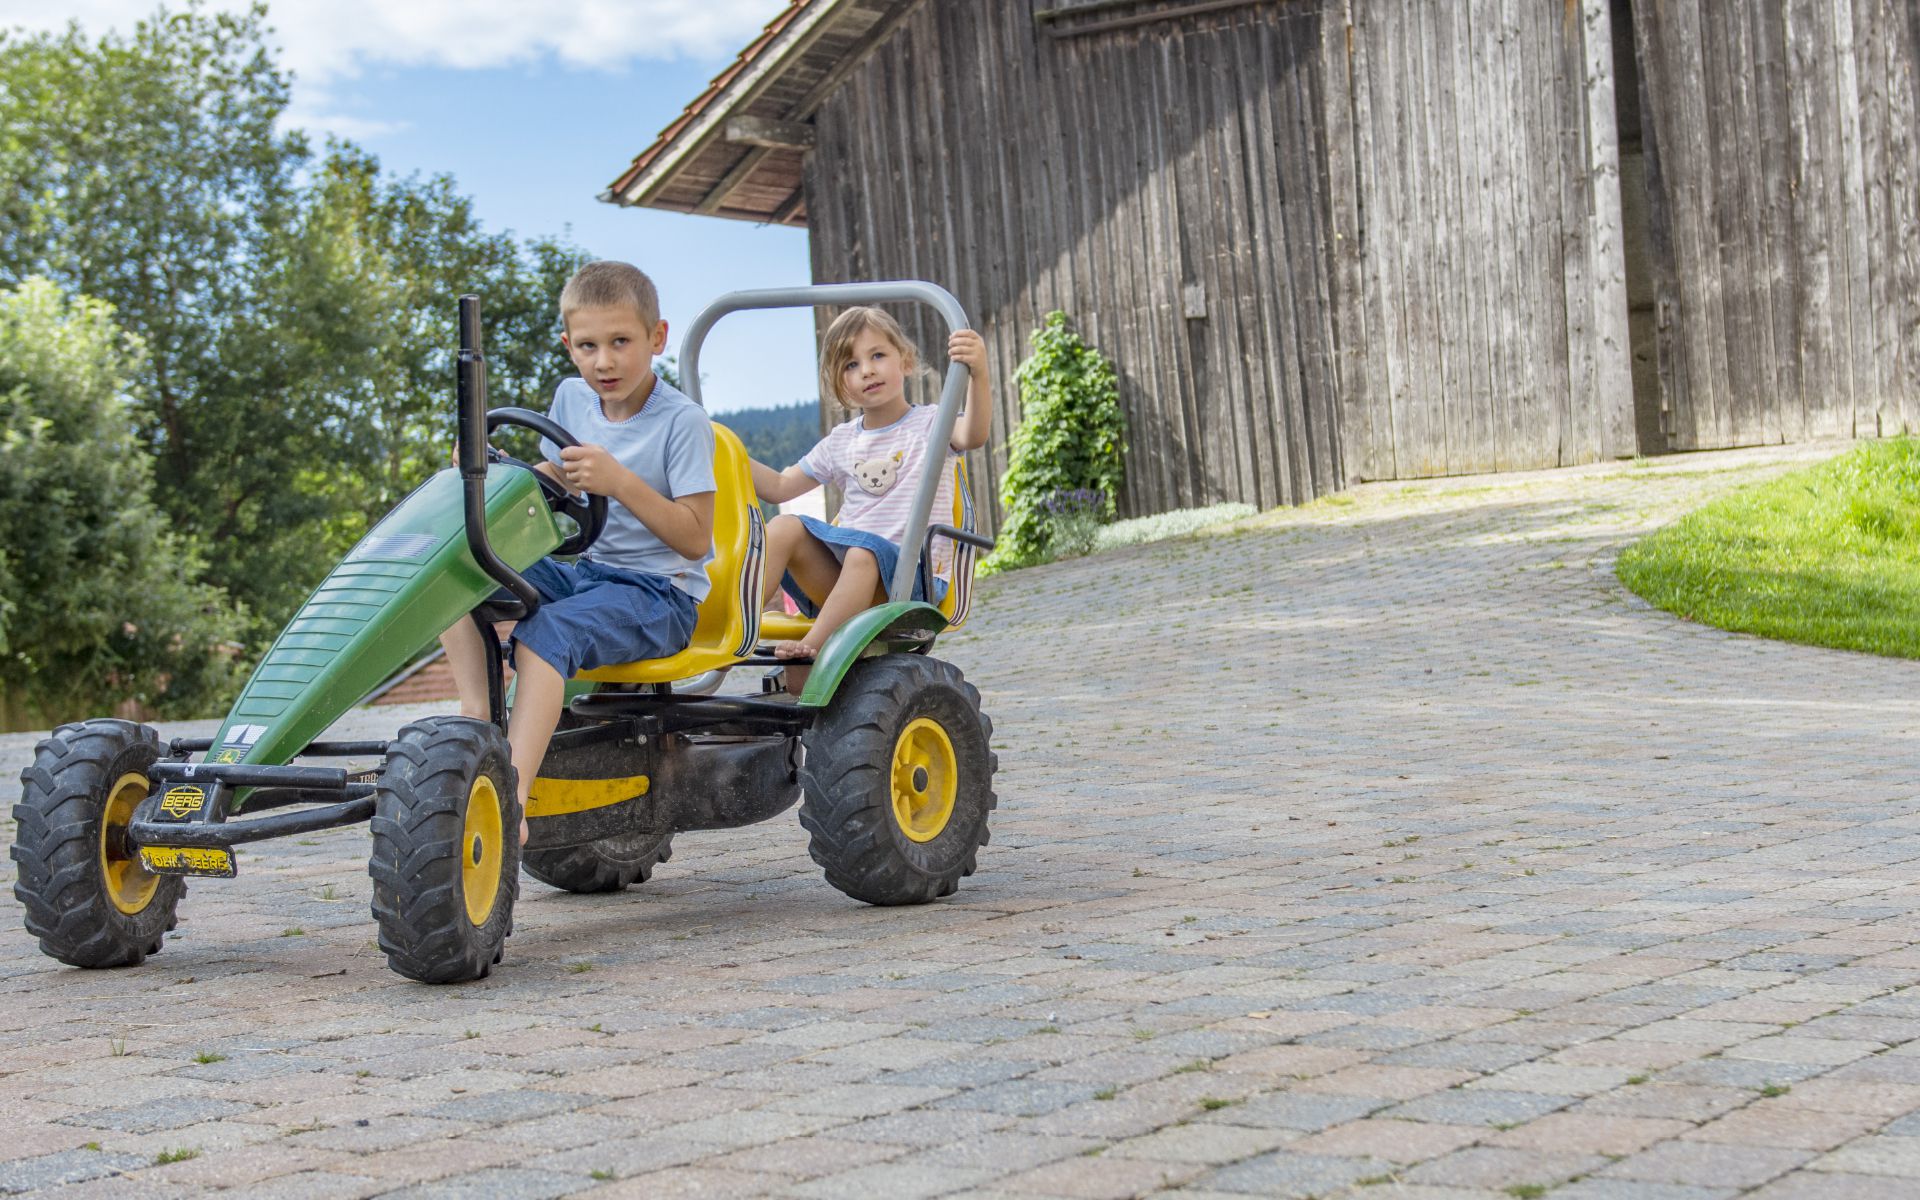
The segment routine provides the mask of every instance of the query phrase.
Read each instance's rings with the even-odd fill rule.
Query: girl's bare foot
[[[521,846],[525,846],[529,838],[530,829],[527,819],[523,817],[519,827],[519,838]]]
[[[773,648],[775,657],[784,660],[812,660],[817,653],[817,648],[803,641],[789,641],[777,642]]]

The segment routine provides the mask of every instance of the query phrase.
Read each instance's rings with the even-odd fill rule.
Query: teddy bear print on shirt
[[[899,465],[902,461],[904,452],[896,449],[891,455],[853,463],[854,477],[869,495],[880,496],[891,490],[897,481]]]

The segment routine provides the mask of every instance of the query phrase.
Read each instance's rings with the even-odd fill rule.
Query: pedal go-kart
[[[495,622],[523,616],[541,601],[519,573],[547,553],[577,554],[593,542],[606,518],[605,498],[579,498],[486,443],[498,426],[523,426],[564,447],[576,440],[546,417],[517,407],[487,411],[478,301],[462,297],[457,398],[460,457],[391,511],[319,584],[264,657],[213,739],[161,739],[152,727],[107,718],[64,725],[39,744],[15,810],[17,883],[27,928],[51,957],[82,968],[133,965],[161,949],[189,876],[234,877],[239,844],[370,821],[374,919],[390,967],[410,979],[439,983],[479,979],[501,960],[523,867],[536,879],[571,892],[612,892],[648,878],[678,832],[763,822],[795,805],[828,881],[847,895],[877,905],[922,903],[953,892],[987,840],[996,761],[976,691],[954,666],[929,656],[937,636],[965,622],[975,554],[993,543],[975,533],[963,475],[952,524],[928,524],[938,479],[921,478],[889,601],[848,620],[821,649],[801,694],[712,695],[728,668],[769,664],[760,636],[800,637],[805,620],[761,616],[763,525],[740,440],[716,424],[716,554],[690,646],[672,657],[586,671],[591,688],[571,700],[530,793],[530,839],[522,850],[501,656],[489,654],[490,722],[441,715],[407,724],[391,742],[321,742],[313,739],[453,622],[470,615],[493,647]],[[699,401],[699,345],[720,316],[745,309],[919,301],[934,307],[954,330],[967,324],[957,300],[931,283],[824,285],[727,294],[698,316],[681,349],[686,391]],[[954,541],[955,578],[940,606],[908,600],[932,536]],[[966,390],[966,368],[952,365],[945,380],[931,448],[947,443]],[[379,765],[361,773],[291,760],[372,757]]]

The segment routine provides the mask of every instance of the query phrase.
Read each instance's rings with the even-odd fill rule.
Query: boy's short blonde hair
[[[636,311],[644,325],[650,330],[659,320],[659,301],[654,283],[644,272],[625,262],[604,260],[585,263],[570,279],[564,287],[559,301],[563,324],[569,324],[572,315],[583,308],[629,307]]]
[[[894,317],[879,308],[861,306],[848,309],[831,323],[824,338],[819,373],[822,394],[845,406],[847,402],[842,390],[843,380],[842,367],[852,358],[854,343],[862,333],[872,330],[892,343],[902,356],[904,372],[910,378],[920,369],[917,348]]]

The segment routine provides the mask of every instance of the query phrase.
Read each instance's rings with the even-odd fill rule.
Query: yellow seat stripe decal
[[[597,780],[573,780],[536,777],[532,784],[526,815],[530,818],[569,814],[617,804],[646,794],[650,786],[649,777],[643,776]]]

